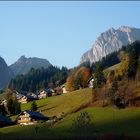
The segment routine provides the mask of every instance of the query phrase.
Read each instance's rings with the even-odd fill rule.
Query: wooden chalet
[[[48,97],[47,96],[47,91],[45,90],[41,90],[38,94],[38,98],[41,99]]]
[[[30,111],[28,110],[24,110],[26,111],[22,111],[18,116],[16,120],[17,123],[21,125],[28,125],[37,124],[35,123],[45,121],[49,120],[49,118],[44,116],[44,115],[39,112]]]

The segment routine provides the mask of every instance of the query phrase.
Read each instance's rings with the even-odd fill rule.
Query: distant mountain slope
[[[81,64],[85,62],[90,62],[90,64],[99,60],[101,60],[101,58],[112,52],[119,50],[123,45],[128,45],[126,44],[132,43],[137,40],[140,40],[140,29],[125,26],[121,26],[121,27],[117,29],[111,28],[105,32],[100,35],[92,46],[92,48],[84,54],[83,55],[81,58],[80,62]]]
[[[2,89],[6,87],[13,76],[13,73],[7,65],[5,61],[1,56],[0,59],[0,89]]]
[[[21,56],[14,64],[10,65],[11,70],[13,71],[15,76],[18,75],[22,74],[26,74],[31,68],[36,68],[34,69],[40,68],[42,67],[47,68],[51,65],[49,61],[48,60],[35,57],[26,58],[25,56]]]

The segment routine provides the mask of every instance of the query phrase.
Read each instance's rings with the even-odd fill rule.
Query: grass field
[[[40,111],[45,115],[49,117],[54,116],[55,116],[59,117],[62,113],[63,112],[65,114],[71,113],[74,109],[75,110],[81,106],[81,105],[86,103],[90,101],[92,97],[92,89],[90,88],[85,88],[87,89],[78,90],[73,92],[67,93],[69,94],[64,94],[56,96],[49,97],[45,99],[38,100],[36,101],[38,109],[38,111]],[[30,110],[31,106],[31,102],[25,104],[21,104],[21,110]],[[16,116],[12,116],[11,119],[14,120],[15,120]]]
[[[121,63],[119,63],[117,64],[112,66],[108,68],[103,71],[105,75],[106,77],[110,71],[113,70],[114,70],[120,67],[121,65]]]
[[[51,116],[57,116],[61,114],[62,112],[67,113],[72,111],[80,106],[85,103],[90,101],[91,100],[92,90],[91,88],[85,88],[87,89],[78,90],[73,92],[67,93],[69,94],[64,94],[56,96],[53,96],[45,99],[39,100],[36,101],[38,108],[39,112],[41,109],[41,111],[44,115]],[[31,105],[31,103],[26,103],[28,104],[22,104],[21,107],[22,110],[30,109]]]
[[[90,101],[92,96],[92,90],[88,88],[86,89],[78,90],[72,93],[60,95],[61,96],[56,96],[36,101],[38,106],[38,110],[42,110],[42,113],[48,116],[55,116],[53,115],[59,116],[63,112],[67,114],[67,116],[50,127],[49,128],[47,122],[39,124],[30,126],[20,126],[18,125],[1,128],[0,129],[0,139],[9,139],[7,138],[16,139],[34,139],[34,138],[38,139],[42,138],[47,139],[45,138],[51,139],[64,138],[62,139],[72,138],[75,136],[75,132],[72,129],[72,125],[73,121],[80,113],[81,112],[85,111],[89,113],[91,115],[91,119],[94,124],[95,128],[99,133],[98,132],[99,135],[114,134],[124,134],[128,136],[136,137],[140,138],[140,108],[128,108],[119,110],[119,109],[111,107],[104,107],[106,108],[98,107],[92,107],[92,106],[81,110],[77,112],[72,112],[75,110],[81,106],[81,105],[86,103]],[[30,109],[31,103],[27,103],[22,105],[22,110],[29,109]],[[39,126],[38,133],[35,132],[35,127]]]
[[[74,119],[81,111],[85,111],[89,113],[91,116],[93,124],[94,123],[96,131],[97,129],[100,135],[109,134],[124,134],[128,136],[137,137],[139,137],[140,139],[140,120],[139,122],[140,114],[140,108],[128,108],[119,110],[115,108],[109,107],[104,108],[98,107],[90,107],[85,109],[84,109],[76,113],[69,115],[68,116],[57,123],[49,129],[48,128],[46,123],[40,124],[38,124],[39,128],[37,135],[35,132],[35,126],[14,126],[2,128],[0,130],[0,134],[6,138],[16,138],[56,138],[60,137],[65,138],[72,137],[73,135],[73,131],[71,131],[72,125],[72,123]]]
[[[96,129],[102,134],[109,133],[117,133],[119,134],[124,133],[131,136],[139,136],[140,138],[140,120],[139,122],[140,114],[140,108],[130,108],[122,109],[120,110],[115,108],[109,107],[104,108],[100,107],[90,107],[83,110],[81,111],[85,111],[87,112],[92,116],[92,120],[94,124]],[[69,131],[71,125],[73,120],[80,112],[78,112],[76,113],[71,115],[67,117],[58,123],[55,127],[55,129],[63,131]]]

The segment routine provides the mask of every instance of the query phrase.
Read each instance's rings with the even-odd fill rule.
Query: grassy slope
[[[83,110],[81,111],[86,111],[91,114],[93,123],[95,124],[95,128],[102,134],[109,133],[124,133],[130,136],[139,136],[140,138],[140,132],[139,134],[140,126],[140,120],[139,122],[140,114],[140,108],[128,108],[120,110],[119,110],[115,108],[109,107],[104,108],[96,107],[90,107]],[[71,125],[73,120],[80,112],[78,112],[76,113],[71,115],[59,122],[54,128],[60,131],[69,131]]]
[[[121,65],[121,63],[119,63],[117,64],[112,66],[104,70],[104,74],[106,75],[112,70],[114,70],[120,67]]]
[[[91,114],[92,118],[92,120],[95,125],[96,130],[98,130],[100,134],[108,134],[110,133],[125,134],[129,136],[133,136],[140,137],[140,132],[139,134],[140,126],[140,120],[139,122],[140,114],[140,108],[128,108],[120,110],[110,107],[103,108],[97,107],[90,107],[83,110],[82,111],[86,111]],[[19,137],[23,138],[27,136],[27,138],[34,138],[32,137],[41,138],[57,138],[61,136],[67,137],[72,135],[73,132],[71,130],[72,123],[74,119],[81,111],[79,112],[68,115],[67,117],[60,121],[48,130],[46,124],[44,123],[37,126],[39,126],[39,130],[38,134],[35,135],[35,126],[15,126],[2,128],[0,129],[0,133],[3,133],[4,136],[8,137],[10,136],[10,138],[12,137],[16,138]],[[8,134],[10,134],[9,135],[5,135]]]
[[[128,108],[120,110],[110,107],[103,108],[99,107],[90,107],[83,110],[81,111],[86,111],[90,113],[92,117],[92,120],[95,125],[95,127],[99,132],[100,134],[115,133],[124,133],[131,136],[135,136],[140,137],[139,131],[140,129],[140,123],[139,119],[140,117],[140,108]],[[0,133],[1,137],[10,138],[29,138],[57,138],[61,136],[67,138],[65,137],[73,136],[71,129],[72,123],[74,119],[80,112],[76,112],[78,113],[73,113],[67,116],[52,127],[48,130],[46,123],[40,124],[38,124],[39,128],[39,131],[36,135],[35,130],[35,126],[15,126],[0,128]],[[72,111],[79,107],[82,104],[88,102],[91,98],[91,89],[85,89],[77,91],[76,91],[72,93],[60,95],[61,96],[56,96],[45,99],[39,100],[38,99],[37,104],[39,108],[38,110],[42,110],[43,113],[49,116],[53,116],[54,115],[58,116],[63,112],[67,113]],[[22,109],[29,109],[31,104],[32,103],[27,103],[29,104],[24,104],[22,105]]]
[[[38,107],[38,111],[42,110],[40,111],[45,115],[50,117],[51,116],[57,116],[59,117],[62,113],[63,112],[67,114],[81,106],[82,104],[87,103],[90,99],[91,101],[92,89],[90,88],[85,88],[87,89],[78,90],[67,94],[63,94],[58,96],[53,96],[45,99],[37,100],[36,102]],[[31,102],[30,102],[26,104],[21,104],[21,110],[29,110],[31,107]],[[13,121],[16,117],[17,116],[12,116],[11,118]]]

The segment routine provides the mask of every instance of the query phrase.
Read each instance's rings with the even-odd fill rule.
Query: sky
[[[43,2],[35,1],[29,1],[31,2],[23,1],[4,1],[0,1],[0,56],[4,58],[7,64],[9,65],[15,62],[21,55],[25,55],[27,57],[34,57],[45,58],[52,64],[59,67],[64,66],[71,68],[78,65],[80,61],[81,56],[92,47],[92,45],[100,34],[105,31],[112,27],[116,29],[123,25],[127,26],[140,28],[140,22],[139,18],[140,14],[140,2],[138,1],[133,2],[133,1],[97,1],[76,1],[78,2],[72,1],[41,1]]]

